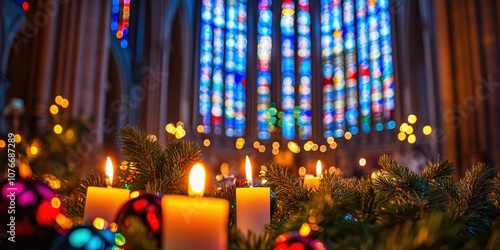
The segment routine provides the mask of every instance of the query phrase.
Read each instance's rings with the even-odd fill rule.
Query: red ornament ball
[[[52,245],[52,241],[59,231],[64,231],[56,222],[56,218],[63,212],[62,205],[62,201],[58,198],[56,193],[46,184],[42,181],[29,179],[24,181],[11,181],[7,180],[0,183],[0,230],[8,234],[6,240],[11,237],[15,242],[12,249],[24,249],[22,247],[35,246],[42,248]]]
[[[282,234],[276,238],[276,244],[273,248],[273,250],[324,250],[328,249],[324,243],[319,240],[308,237],[301,236],[298,232],[291,232],[293,233]]]
[[[145,193],[131,199],[124,204],[119,211],[117,215],[116,222],[126,227],[131,224],[129,220],[130,216],[134,216],[140,219],[140,220],[150,231],[157,240],[161,244],[162,213],[161,206],[161,198],[158,196],[153,194]]]

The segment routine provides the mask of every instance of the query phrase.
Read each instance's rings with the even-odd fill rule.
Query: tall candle
[[[252,170],[249,158],[246,155],[246,162],[245,167],[247,180],[251,187],[243,188],[236,188],[237,228],[245,234],[250,231],[255,234],[261,234],[266,224],[270,223],[270,187],[254,187],[252,184]]]
[[[84,209],[84,220],[87,222],[92,222],[95,218],[99,217],[105,220],[110,223],[115,221],[116,216],[118,212],[121,207],[129,198],[130,191],[126,189],[114,188],[111,187],[112,182],[113,178],[113,166],[110,158],[108,156],[106,164],[106,180],[109,187],[95,187],[91,186],[87,188],[85,208]]]
[[[174,195],[167,195],[162,198],[162,209],[163,221],[162,246],[162,250],[181,249],[209,249],[218,250],[227,249],[227,235],[229,204],[227,200],[223,199],[211,198],[203,197],[205,186],[205,170],[201,164],[195,164],[190,172],[188,196]]]
[[[306,174],[304,178],[304,184],[307,188],[311,188],[316,189],[319,187],[320,181],[322,177],[322,165],[320,160],[318,160],[316,166],[316,176],[310,175],[311,174]]]

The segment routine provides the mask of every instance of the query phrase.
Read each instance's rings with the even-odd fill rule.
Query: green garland
[[[429,164],[419,175],[385,154],[379,159],[380,171],[361,178],[346,178],[341,174],[325,174],[317,191],[305,188],[301,179],[294,176],[285,168],[273,163],[266,164],[267,169],[261,176],[274,191],[279,208],[274,214],[264,234],[244,236],[235,229],[236,216],[230,216],[229,249],[271,249],[275,238],[281,234],[299,230],[304,223],[308,223],[313,231],[311,236],[320,239],[331,249],[493,249],[500,244],[500,175],[496,174],[493,166],[480,163],[468,170],[464,178],[457,181],[453,178],[454,165],[446,160]],[[126,126],[119,131],[122,154],[127,157],[127,170],[120,178],[119,185],[126,186],[133,190],[145,190],[155,193],[174,194],[185,193],[187,189],[187,172],[192,164],[200,159],[201,151],[196,143],[177,140],[163,146],[135,127]],[[89,173],[82,179],[77,192],[65,199],[69,217],[83,217],[86,187],[93,185],[104,186],[102,174]],[[133,249],[152,236],[143,226],[137,225],[126,229],[134,233],[122,232],[126,237],[126,248]],[[235,188],[231,186],[214,187],[213,196],[227,199],[231,205],[230,212],[235,210]]]

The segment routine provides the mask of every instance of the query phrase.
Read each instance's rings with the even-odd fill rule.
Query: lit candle
[[[317,161],[316,170],[316,177],[310,174],[306,174],[304,177],[304,183],[307,188],[311,188],[316,189],[319,187],[320,181],[322,177],[322,165],[320,160]]]
[[[250,185],[248,188],[237,188],[236,193],[237,227],[244,235],[250,231],[258,235],[262,233],[265,225],[270,223],[270,187],[252,187],[252,170],[248,156],[246,156],[246,162],[245,167],[247,180]]]
[[[195,164],[190,171],[188,192],[189,196],[173,195],[167,195],[162,198],[163,232],[162,235],[162,249],[211,249],[218,250],[227,249],[227,232],[229,205],[228,201],[224,199],[211,198],[203,197],[205,186],[205,172],[204,167],[200,164]]]
[[[85,208],[84,211],[84,220],[88,222],[92,222],[95,218],[99,217],[105,220],[110,223],[115,221],[115,218],[118,212],[121,207],[129,198],[130,191],[126,189],[116,188],[112,188],[111,186],[113,178],[113,166],[110,158],[108,156],[106,164],[106,180],[109,187],[98,187],[90,186],[87,188]]]

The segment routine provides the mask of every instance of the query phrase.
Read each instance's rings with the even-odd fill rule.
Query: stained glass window
[[[393,75],[390,15],[388,10],[389,0],[321,0],[311,7],[310,0],[259,0],[251,3],[255,13],[247,13],[247,2],[243,0],[203,0],[201,11],[200,79],[199,84],[200,100],[199,105],[200,123],[204,133],[224,134],[230,137],[244,135],[249,114],[255,116],[257,127],[247,130],[261,140],[272,139],[274,135],[290,140],[309,140],[315,137],[343,137],[348,131],[351,136],[394,128],[395,97]],[[255,75],[255,89],[246,90],[247,74]],[[247,101],[254,99],[256,104],[254,115],[246,113]],[[320,77],[316,78],[311,65],[318,65],[321,69]],[[247,40],[248,30],[253,30],[255,42],[250,44]],[[315,26],[311,20],[320,20]],[[256,65],[255,69],[246,65]],[[322,127],[321,131],[313,129]],[[313,114],[313,110],[321,110]],[[312,123],[322,123],[316,126]]]
[[[130,16],[130,0],[112,0],[112,4],[111,23],[110,22],[112,36],[113,35],[120,40],[120,44],[122,48],[126,48],[128,45],[129,20]]]

